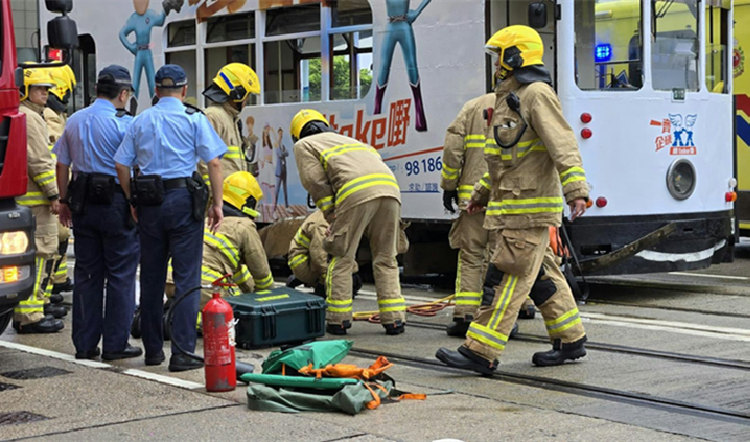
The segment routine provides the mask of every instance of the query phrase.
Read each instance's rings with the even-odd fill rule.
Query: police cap
[[[165,64],[156,72],[155,79],[156,87],[161,88],[180,88],[187,85],[187,77],[185,71],[179,65],[171,64]]]
[[[119,65],[109,65],[100,71],[97,78],[97,86],[117,86],[126,87],[132,89],[132,80],[128,69]]]

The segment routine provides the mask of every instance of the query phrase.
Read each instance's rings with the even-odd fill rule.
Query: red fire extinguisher
[[[234,324],[233,309],[225,300],[221,298],[220,293],[213,293],[213,297],[205,306],[202,311],[202,324],[204,347],[204,361],[206,390],[210,392],[221,392],[234,390],[236,386],[235,347]]]

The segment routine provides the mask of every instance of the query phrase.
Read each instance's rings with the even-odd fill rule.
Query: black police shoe
[[[404,324],[402,321],[399,320],[395,322],[390,324],[382,324],[385,329],[387,335],[397,335],[403,333],[405,329]]]
[[[44,314],[51,316],[56,319],[64,318],[67,314],[67,310],[64,306],[60,305],[55,305],[51,304],[44,304]]]
[[[94,349],[86,351],[77,351],[75,354],[75,358],[78,359],[95,359],[100,355],[100,351],[99,347],[95,347]]]
[[[347,334],[346,330],[351,328],[351,322],[347,320],[340,324],[334,324],[330,323],[326,324],[326,332],[330,334],[337,335],[343,335]]]
[[[560,339],[554,340],[552,350],[544,352],[535,352],[532,358],[532,363],[537,366],[553,366],[562,365],[567,360],[574,360],[586,355],[586,350],[584,344],[587,340],[586,335],[584,337],[572,343],[561,343]]]
[[[62,283],[53,284],[52,291],[53,294],[59,294],[63,292],[70,292],[73,290],[74,286],[73,282],[68,278]]]
[[[477,372],[483,375],[492,375],[499,364],[497,360],[491,362],[484,358],[476,354],[464,346],[459,346],[458,351],[454,351],[441,347],[436,353],[435,357],[445,364],[451,367],[470,370]]]
[[[103,352],[101,356],[103,360],[115,360],[135,357],[139,356],[143,353],[141,348],[135,347],[127,343],[125,347],[122,351],[116,352]]]
[[[168,369],[171,372],[177,372],[190,370],[197,369],[203,367],[203,362],[196,359],[194,359],[187,355],[179,353],[171,355],[169,364]]]
[[[45,317],[45,318],[34,323],[28,324],[22,326],[14,321],[13,326],[17,333],[21,334],[40,333],[52,333],[63,329],[64,325],[63,321],[49,317]]]
[[[286,287],[293,288],[295,288],[304,283],[292,274],[288,278],[286,283]]]
[[[154,366],[159,365],[164,362],[165,358],[165,353],[161,349],[158,354],[154,355],[148,355],[148,353],[145,357],[145,365],[150,366]]]
[[[464,338],[466,337],[466,334],[472,321],[464,318],[454,318],[452,323],[446,326],[446,332],[448,336]]]
[[[63,302],[64,298],[62,294],[56,293],[54,293],[49,296],[49,300],[51,304],[59,304]]]
[[[520,309],[518,313],[518,319],[534,319],[535,317],[536,310],[534,306],[530,305]]]

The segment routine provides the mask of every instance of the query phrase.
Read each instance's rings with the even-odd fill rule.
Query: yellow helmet
[[[75,76],[69,65],[65,65],[61,66],[55,67],[48,69],[56,85],[49,91],[61,100],[65,100],[67,93],[72,91],[76,84]]]
[[[263,194],[261,189],[257,181],[250,172],[244,171],[239,171],[231,174],[224,180],[223,187],[223,200],[227,203],[241,211],[241,212],[254,218],[260,214],[255,210],[258,203],[262,200]]]
[[[498,56],[501,67],[509,71],[523,67],[543,64],[542,60],[544,47],[542,40],[537,31],[530,27],[522,25],[513,25],[504,28],[496,32],[492,36],[486,43],[485,47],[487,51]]]
[[[24,83],[20,92],[22,101],[28,98],[29,87],[34,86],[46,87],[50,88],[55,86],[54,80],[50,74],[48,69],[38,68],[25,68],[23,71]]]
[[[210,87],[203,92],[208,98],[218,102],[223,102],[229,99],[235,102],[240,102],[246,99],[249,94],[260,94],[260,83],[257,75],[251,67],[241,63],[230,63],[219,70],[216,76],[212,79],[214,87]],[[216,90],[217,86],[219,90]]]
[[[330,125],[326,118],[318,111],[310,109],[302,109],[293,118],[290,124],[290,134],[295,142],[299,139],[302,131],[306,124],[312,121],[322,121],[326,126],[330,126]]]

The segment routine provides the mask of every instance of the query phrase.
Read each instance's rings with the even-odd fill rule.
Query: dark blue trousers
[[[204,220],[196,221],[192,216],[192,202],[190,194],[186,188],[166,190],[163,203],[158,206],[139,206],[138,211],[141,251],[140,290],[141,324],[142,336],[146,357],[156,356],[163,347],[163,329],[162,324],[164,292],[167,272],[168,258],[172,258],[172,267],[177,299],[186,294],[187,298],[179,303],[173,312],[171,334],[171,348],[172,354],[180,353],[174,342],[177,342],[185,351],[194,352],[196,340],[196,322],[200,299],[201,268]]]
[[[73,216],[74,249],[76,257],[74,279],[72,325],[72,339],[77,352],[87,352],[96,348],[101,337],[103,352],[121,352],[127,344],[135,307],[135,278],[139,255],[139,245],[134,225],[125,226],[130,208],[121,192],[116,192],[112,204],[108,205],[85,204],[84,213]],[[106,301],[104,305],[104,282],[107,279]]]

